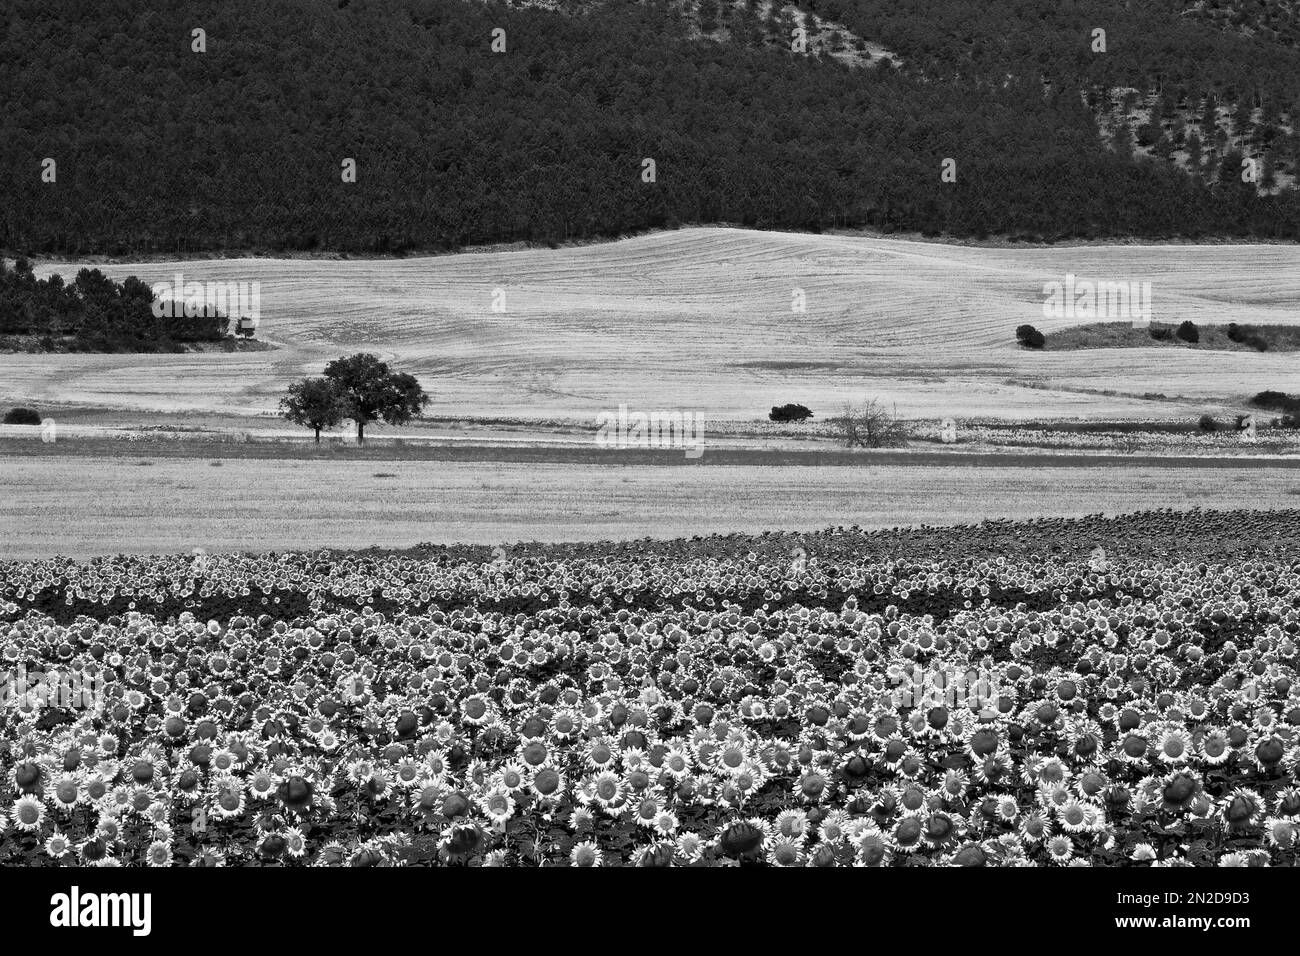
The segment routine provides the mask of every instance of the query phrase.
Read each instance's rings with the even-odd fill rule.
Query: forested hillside
[[[0,117],[0,245],[12,254],[171,253],[226,249],[393,252],[515,240],[561,242],[696,221],[804,229],[865,227],[973,237],[1001,234],[1022,238],[1224,236],[1300,238],[1300,201],[1291,186],[1300,155],[1293,119],[1300,100],[1300,64],[1293,6],[1226,2],[1090,0],[1060,4],[1023,0],[801,0],[799,11],[756,0],[561,0],[514,5],[458,0],[177,0],[154,10],[128,0],[8,0],[0,9],[0,55],[6,86]],[[786,39],[794,26],[808,28],[813,41],[800,53]],[[1260,163],[1260,182],[1242,181],[1243,157]],[[955,182],[942,181],[944,159],[955,160]],[[1096,28],[1106,30],[1105,52],[1093,52]],[[356,162],[356,182],[344,182],[345,159]],[[492,51],[496,29],[504,30],[505,52]],[[193,30],[204,30],[205,52],[195,52]]]

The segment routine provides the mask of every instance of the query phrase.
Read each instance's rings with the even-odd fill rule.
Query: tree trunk
[[[315,430],[315,442],[318,446],[320,443],[320,432],[321,430],[318,426]]]
[[[357,420],[357,437],[358,445],[364,444],[364,422]]]

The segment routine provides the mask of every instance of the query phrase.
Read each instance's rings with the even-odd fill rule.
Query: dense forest
[[[1029,240],[1124,236],[1300,238],[1300,197],[1291,186],[1300,156],[1293,120],[1300,100],[1300,61],[1293,8],[1238,0],[1071,0],[802,0],[798,11],[752,0],[576,0],[518,5],[456,0],[177,0],[154,10],[129,0],[7,0],[0,10],[0,57],[7,87],[0,120],[0,247],[12,255],[174,253],[227,249],[397,252],[516,240],[559,242],[704,221],[794,229],[868,228],[976,238],[999,234]],[[835,45],[880,44],[898,56],[847,61],[818,46],[801,55],[786,40],[791,24],[814,25],[822,19],[844,26]],[[1266,163],[1268,183],[1242,181],[1245,157]],[[1095,28],[1106,29],[1106,53],[1092,51]],[[356,160],[355,182],[344,182],[347,159]],[[492,50],[497,29],[504,30],[504,53]]]
[[[27,260],[20,258],[12,268],[0,258],[0,350],[91,352],[179,352],[196,343],[225,341],[230,320],[214,311],[187,316],[155,313],[173,310],[155,309],[156,298],[151,287],[132,275],[119,284],[96,269],[82,268],[70,285],[58,274],[38,280]]]

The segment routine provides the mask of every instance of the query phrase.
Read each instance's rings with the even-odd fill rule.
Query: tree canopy
[[[5,110],[0,111],[0,247],[14,253],[113,254],[310,250],[394,253],[520,240],[555,242],[617,236],[649,228],[708,222],[791,229],[865,228],[1045,240],[1133,235],[1300,238],[1300,202],[1294,189],[1222,188],[1213,171],[1239,172],[1222,157],[1228,147],[1262,158],[1268,179],[1288,185],[1300,164],[1295,118],[1300,96],[1300,60],[1294,11],[1234,0],[1198,5],[1180,0],[1080,0],[1063,5],[1004,0],[800,0],[803,10],[898,53],[859,65],[790,50],[780,18],[764,24],[741,2],[717,5],[718,33],[699,38],[700,4],[647,0],[561,0],[558,10],[467,0],[232,0],[216,5],[185,0],[147,7],[128,0],[100,0],[71,19],[53,21],[47,0],[9,0],[0,7],[0,61],[6,64]],[[1172,152],[1177,110],[1210,115],[1195,169]],[[1134,112],[1159,100],[1170,131],[1145,124],[1150,153],[1114,144],[1142,126]],[[1098,25],[1107,29],[1106,53],[1093,52],[1089,37]],[[505,30],[505,52],[492,52],[493,29]],[[205,30],[205,52],[193,52],[195,28]],[[344,182],[343,162],[355,160],[356,182]],[[1113,115],[1117,97],[1130,103],[1122,122]],[[955,179],[941,180],[945,159],[955,160]],[[653,182],[642,176],[646,158],[655,160]]]

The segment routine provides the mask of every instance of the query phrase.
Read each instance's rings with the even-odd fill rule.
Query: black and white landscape
[[[1092,0],[1068,4],[946,0],[539,0],[312,0],[82,4],[10,0],[0,12],[0,56],[12,81],[0,119],[0,764],[0,865],[1254,867],[1295,865],[1300,828],[1300,650],[1300,11],[1291,3]]]

